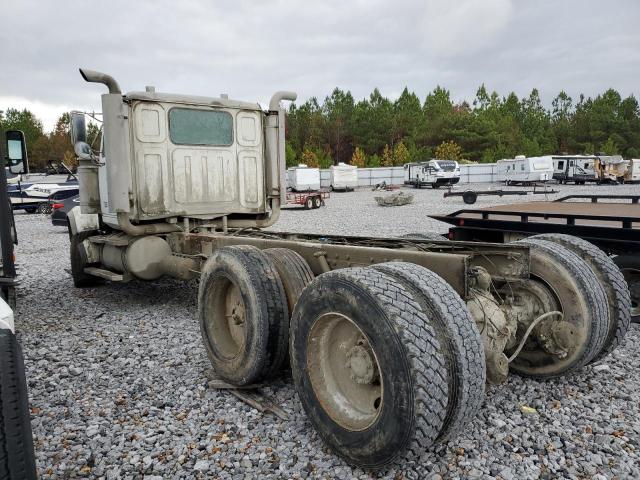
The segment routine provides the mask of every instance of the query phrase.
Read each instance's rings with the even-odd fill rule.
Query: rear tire
[[[471,191],[465,191],[462,196],[463,200],[465,204],[473,204],[475,203],[477,199],[477,195],[475,192]]]
[[[370,268],[348,268],[326,273],[316,278],[304,291],[295,308],[291,328],[291,358],[293,378],[299,397],[310,420],[325,443],[350,463],[366,468],[378,468],[398,460],[403,456],[416,460],[435,442],[443,426],[448,402],[448,373],[445,352],[439,342],[431,319],[426,317],[409,292],[392,277]]]
[[[307,197],[305,201],[305,209],[309,210],[315,207],[314,206],[313,200],[311,197]]]
[[[320,197],[314,197],[313,200],[313,208],[320,208],[321,204],[321,200]]]
[[[0,329],[0,478],[10,480],[36,479],[36,472],[34,450],[30,419],[30,412],[22,351],[13,333],[7,329]]]
[[[522,374],[541,379],[558,377],[572,372],[591,362],[601,351],[608,334],[608,313],[605,308],[606,302],[606,295],[595,274],[588,264],[577,255],[563,246],[546,240],[528,238],[514,243],[530,246],[531,260],[531,276],[554,292],[560,310],[564,315],[563,321],[568,323],[570,338],[579,340],[563,358],[546,352],[537,342],[529,342],[509,365],[511,369]]]
[[[289,311],[291,314],[301,294],[308,284],[312,282],[315,277],[310,267],[301,255],[294,251],[286,248],[269,248],[261,251],[271,259],[279,275],[281,281],[285,290]]]
[[[84,268],[88,265],[86,256],[84,255],[79,247],[86,239],[96,234],[94,231],[87,231],[78,233],[70,236],[70,258],[71,270],[74,286],[78,288],[83,288],[94,287],[103,284],[104,280],[95,276],[89,275],[84,272]]]
[[[424,267],[414,264],[402,262],[391,262],[377,265],[373,268],[391,276],[411,293],[414,300],[420,305],[423,312],[430,320],[438,337],[438,341],[447,353],[446,358],[449,375],[449,382],[447,414],[438,439],[442,440],[452,438],[458,433],[475,417],[483,402],[486,379],[486,367],[483,341],[473,319],[464,302],[451,286],[438,275]]]
[[[204,345],[214,370],[219,377],[235,386],[244,386],[270,378],[280,371],[286,358],[288,346],[289,320],[285,290],[272,260],[255,246],[233,246],[216,249],[203,266],[198,296],[199,321]]]
[[[628,285],[631,299],[630,317],[632,323],[640,323],[640,257],[636,255],[621,255],[614,258],[613,261],[621,271]]]
[[[608,314],[608,333],[602,349],[592,362],[600,360],[621,345],[629,328],[630,320],[631,299],[628,286],[623,274],[613,260],[604,252],[592,243],[577,237],[561,234],[541,234],[529,238],[548,240],[562,245],[577,254],[587,262],[598,278],[607,296]]]

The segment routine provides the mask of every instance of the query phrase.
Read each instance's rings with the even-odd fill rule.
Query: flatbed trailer
[[[15,210],[24,210],[29,213],[48,213],[50,210],[50,202],[49,198],[37,197],[9,197],[12,209]]]
[[[640,195],[569,195],[551,202],[531,202],[474,209],[459,210],[448,215],[431,215],[431,218],[453,225],[448,232],[451,240],[507,243],[529,236],[543,234],[563,234],[575,236],[591,242],[611,256],[622,271],[629,285],[632,299],[632,317],[635,322],[640,321]]]

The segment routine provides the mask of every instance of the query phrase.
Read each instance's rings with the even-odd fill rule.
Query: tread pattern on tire
[[[255,246],[241,245],[237,246],[224,247],[224,250],[233,252],[245,266],[252,283],[260,286],[264,294],[260,296],[266,309],[269,320],[268,337],[266,348],[264,352],[252,352],[263,357],[257,361],[261,366],[260,370],[251,378],[245,380],[242,384],[253,383],[273,377],[280,372],[288,353],[289,329],[289,318],[285,291],[272,260]],[[199,292],[199,311],[202,307],[200,300],[203,296],[207,284],[206,279],[212,272],[215,266],[215,262],[209,262],[215,257],[211,257],[203,266]],[[204,315],[200,311],[199,316]]]
[[[80,232],[70,237],[70,262],[73,281],[76,288],[83,288],[96,286],[104,283],[103,279],[87,274],[84,271],[85,265],[78,250],[79,245],[86,239],[96,234],[94,231],[87,231],[83,232]]]
[[[564,234],[544,234],[531,237],[560,243],[577,252],[582,253],[581,257],[588,260],[608,295],[609,316],[610,324],[607,337],[601,351],[591,362],[596,362],[607,356],[622,344],[629,328],[631,319],[630,314],[631,300],[627,283],[621,271],[612,259],[603,251],[592,243],[580,238]]]
[[[581,258],[570,250],[563,246],[547,240],[536,239],[529,237],[513,243],[523,244],[531,247],[540,249],[550,254],[570,272],[586,294],[587,300],[593,313],[589,337],[583,356],[570,367],[561,373],[553,375],[546,375],[525,374],[534,378],[553,378],[570,373],[587,365],[601,351],[608,334],[608,312],[605,308],[606,302],[606,295],[591,267]]]
[[[426,315],[431,315],[439,335],[440,344],[446,349],[449,374],[449,400],[445,422],[438,438],[444,440],[451,438],[461,431],[467,423],[475,417],[483,402],[486,379],[486,366],[483,342],[475,323],[462,299],[445,280],[435,273],[419,265],[403,262],[391,262],[377,265],[373,267],[393,277],[410,291]]]
[[[414,380],[415,423],[413,432],[407,432],[409,438],[406,456],[416,459],[436,442],[444,422],[448,400],[448,383],[446,362],[442,348],[438,341],[436,332],[431,324],[425,321],[424,314],[409,292],[396,282],[394,278],[372,268],[360,267],[339,270],[330,274],[340,275],[359,284],[375,295],[378,300],[394,321],[397,334],[406,350],[406,358],[409,364],[411,375]]]
[[[289,309],[289,313],[292,314],[295,304],[306,286],[313,281],[315,277],[309,265],[299,253],[287,248],[271,248],[263,250],[263,253],[270,257],[275,266],[284,285],[287,296]],[[292,278],[286,279],[287,275]]]
[[[12,331],[5,329],[0,329],[0,380],[0,479],[36,479],[35,462],[27,392],[21,350]]]

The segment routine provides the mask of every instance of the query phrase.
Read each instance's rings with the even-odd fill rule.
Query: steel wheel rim
[[[377,357],[366,336],[358,326],[349,318],[339,313],[327,313],[316,319],[310,330],[307,342],[307,370],[313,390],[322,408],[335,423],[350,431],[362,431],[374,424],[379,417],[383,404],[383,388],[382,375]]]
[[[246,311],[240,290],[237,285],[225,277],[217,279],[213,284],[207,299],[207,318],[206,329],[210,342],[220,356],[226,359],[231,359],[236,357],[244,350],[246,342]]]

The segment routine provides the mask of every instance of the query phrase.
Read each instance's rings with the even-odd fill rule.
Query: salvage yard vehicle
[[[24,135],[21,131],[0,132],[0,478],[10,480],[36,479],[35,459],[30,420],[30,413],[22,352],[15,335],[14,311],[16,304],[16,293],[17,277],[14,254],[14,244],[18,243],[12,209],[8,197],[5,164],[11,173],[18,174],[26,171],[27,159]]]
[[[286,199],[285,170],[284,111],[279,102],[297,98],[293,92],[276,92],[264,112],[258,104],[226,99],[159,93],[154,88],[123,94],[113,76],[81,69],[84,80],[107,85],[108,93],[102,95],[104,141],[100,152],[93,152],[87,143],[83,114],[72,114],[72,139],[80,161],[80,206],[69,211],[71,272],[76,287],[94,286],[102,281],[156,280],[164,275],[186,280],[199,277],[198,314],[204,346],[217,377],[233,386],[246,387],[279,375],[288,362],[300,401],[321,438],[349,463],[372,469],[419,457],[426,449],[461,432],[483,404],[485,382],[503,383],[511,371],[540,379],[566,375],[606,356],[621,341],[628,323],[628,292],[622,284],[608,289],[600,274],[600,250],[584,251],[553,239],[534,239],[508,244],[457,242],[420,237],[388,238],[312,235],[264,230],[275,224]]]
[[[584,184],[587,182],[596,182],[598,179],[595,168],[597,157],[593,156],[577,155],[572,156],[565,155],[561,156],[553,156],[554,170],[553,179],[561,183],[573,182],[576,184]]]
[[[456,184],[460,181],[460,170],[458,161],[433,159],[431,160],[422,162],[410,163],[404,165],[404,185],[412,185],[416,188],[421,188],[422,186],[429,185],[436,190],[440,186]]]
[[[531,157],[526,157],[523,155],[519,155],[512,159],[497,160],[498,181],[507,183],[505,185],[531,185],[540,182],[545,182],[552,179],[554,171],[554,164],[551,156]]]

